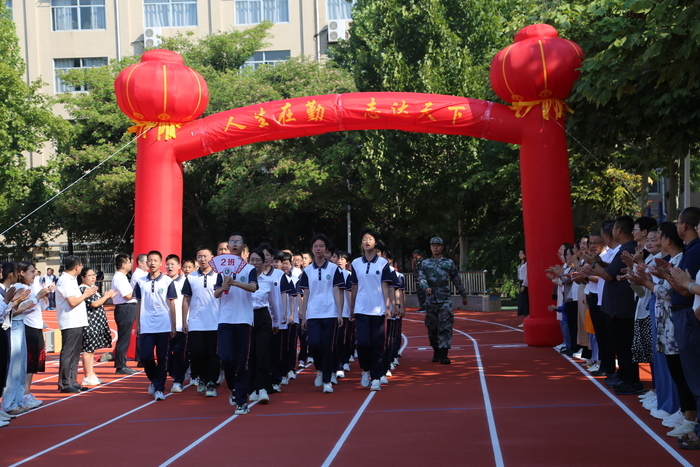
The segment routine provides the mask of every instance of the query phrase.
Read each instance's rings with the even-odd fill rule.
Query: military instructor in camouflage
[[[451,345],[454,316],[452,305],[450,283],[451,279],[461,296],[463,305],[467,305],[467,295],[460,278],[459,272],[453,261],[443,257],[443,240],[439,237],[433,237],[430,241],[430,248],[433,256],[422,261],[418,275],[419,287],[425,294],[426,298],[424,306],[426,313],[425,322],[428,332],[429,340],[434,352],[432,361],[450,365],[451,362],[447,355]]]

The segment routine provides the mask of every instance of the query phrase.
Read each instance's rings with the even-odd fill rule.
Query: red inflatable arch
[[[173,51],[152,50],[143,54],[141,62],[123,69],[114,84],[118,103],[123,112],[136,122],[130,131],[151,130],[138,140],[136,174],[135,229],[135,253],[156,249],[166,254],[181,252],[183,186],[182,163],[229,148],[263,141],[278,140],[345,130],[390,129],[414,132],[465,135],[520,145],[520,162],[525,239],[529,265],[530,317],[525,320],[525,340],[528,345],[549,346],[562,341],[558,323],[547,307],[551,302],[551,284],[544,275],[544,269],[557,262],[556,251],[559,243],[571,241],[573,232],[566,137],[564,129],[564,116],[568,108],[564,102],[576,80],[583,54],[578,44],[558,37],[557,31],[549,25],[537,24],[522,29],[516,36],[514,43],[497,54],[491,66],[491,82],[496,93],[511,106],[486,101],[445,95],[373,92],[312,96],[263,103],[227,111],[199,119],[208,104],[208,89],[201,75],[184,65],[182,57]]]

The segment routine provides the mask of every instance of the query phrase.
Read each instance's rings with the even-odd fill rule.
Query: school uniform
[[[249,368],[249,362],[252,328],[254,321],[252,293],[233,285],[227,292],[223,292],[219,298],[218,343],[218,353],[227,383],[234,396],[237,405],[240,406],[248,402]],[[235,274],[234,280],[244,283],[258,283],[257,273],[253,265],[247,264],[243,269]],[[219,273],[215,287],[217,289],[221,288],[223,283],[223,275]]]
[[[270,370],[270,362],[272,351],[272,345],[273,327],[279,326],[279,317],[276,307],[276,298],[273,291],[275,281],[272,277],[272,272],[274,268],[270,268],[267,274],[263,273],[258,276],[258,290],[252,294],[254,317],[250,362],[250,381],[248,390],[252,393],[264,389],[269,393],[273,391]]]
[[[323,265],[319,266],[314,262],[303,270],[297,287],[304,290],[304,300],[306,304],[307,339],[316,370],[322,372],[322,383],[331,383],[331,374],[335,367],[333,355],[335,336],[337,325],[338,310],[334,299],[334,287],[343,287],[345,282],[341,271],[336,265],[325,260]]]
[[[124,273],[118,271],[114,273],[112,281],[112,288],[117,294],[111,299],[115,306],[114,319],[117,326],[117,342],[114,348],[114,365],[117,370],[127,368],[126,355],[130,344],[136,307],[136,301],[133,297],[133,289],[127,277]],[[131,300],[124,297],[132,295]]]
[[[217,333],[219,318],[219,302],[214,296],[214,290],[217,279],[217,273],[212,269],[209,273],[205,274],[198,270],[188,275],[185,280],[182,290],[182,295],[190,298],[189,310],[187,323],[188,327],[187,347],[190,357],[192,372],[198,376],[200,383],[215,385],[220,373],[220,362],[217,352]]]
[[[386,321],[385,351],[383,357],[383,365],[385,373],[390,369],[390,366],[394,358],[394,354],[398,352],[397,345],[400,341],[397,337],[397,331],[399,327],[400,319],[398,316],[389,316]],[[400,283],[398,273],[391,265],[390,269],[392,280],[389,286],[393,289],[400,289]],[[393,300],[391,305],[393,309]],[[394,290],[389,293],[394,293]]]
[[[350,321],[350,291],[352,285],[349,280],[351,271],[340,269],[344,279],[344,283],[342,287],[344,297],[342,314],[343,322],[343,326],[338,328],[336,334],[336,344],[335,348],[336,362],[335,371],[343,370],[344,364],[349,363],[349,359],[351,354],[350,348],[350,344],[352,340],[352,329],[354,326],[354,321]]]
[[[171,278],[164,274],[160,273],[157,277],[152,279],[150,275],[145,276],[138,280],[134,290],[134,296],[139,302],[139,354],[146,374],[153,385],[155,391],[164,392],[165,388],[168,347],[173,325],[169,301],[177,299],[177,291]]]
[[[290,274],[286,274],[281,280],[281,290],[284,295],[283,299],[288,300],[287,321],[287,333],[286,346],[283,350],[283,370],[286,376],[296,369],[297,357],[297,346],[299,326],[298,309],[298,298],[299,292],[296,287],[298,280]]]
[[[393,281],[387,260],[376,255],[369,262],[364,255],[352,261],[352,273],[350,279],[355,295],[355,301],[353,313],[356,324],[357,348],[360,366],[363,371],[369,371],[371,380],[379,380],[384,374],[382,361],[384,348],[386,305],[382,287],[383,282],[392,283]]]
[[[82,297],[76,277],[64,271],[57,281],[56,290],[56,304],[59,328],[62,336],[62,346],[59,365],[58,389],[62,391],[81,387],[77,381],[78,367],[83,338],[83,328],[88,325],[87,311],[85,302],[81,301],[77,306],[71,307],[68,301],[68,297]]]
[[[176,333],[175,337],[170,339],[168,351],[168,374],[173,378],[173,382],[183,384],[187,368],[189,365],[186,348],[187,340],[187,336],[183,331],[182,308],[183,297],[182,290],[185,280],[185,276],[181,274],[171,281],[174,286],[178,297],[174,301],[175,306],[176,328]]]

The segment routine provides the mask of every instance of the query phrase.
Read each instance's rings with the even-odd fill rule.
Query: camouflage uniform
[[[459,272],[452,260],[443,257],[439,259],[431,258],[423,260],[418,275],[420,289],[425,293],[425,289],[432,288],[432,294],[426,297],[424,308],[426,312],[425,321],[431,346],[434,350],[443,349],[449,349],[451,345],[454,316],[451,297],[450,278],[461,296],[466,299],[466,292],[461,282]]]

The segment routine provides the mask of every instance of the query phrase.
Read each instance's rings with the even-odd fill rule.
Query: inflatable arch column
[[[183,162],[229,148],[262,141],[276,140],[347,130],[394,129],[414,132],[465,135],[520,145],[521,182],[525,240],[527,250],[531,316],[525,320],[525,340],[528,345],[549,346],[561,343],[561,333],[554,314],[546,310],[551,301],[552,285],[543,273],[546,268],[558,262],[556,254],[559,244],[572,241],[573,231],[567,150],[564,117],[568,108],[564,102],[577,78],[583,53],[576,43],[559,38],[556,30],[549,25],[537,24],[522,29],[516,36],[514,43],[497,54],[491,66],[491,81],[495,92],[511,106],[474,99],[432,94],[370,92],[304,97],[264,103],[222,112],[199,119],[208,104],[208,91],[204,79],[195,71],[185,66],[181,55],[167,50],[152,50],[144,53],[140,62],[124,69],[114,83],[119,107],[136,123],[129,131],[143,133],[137,144],[135,220],[135,254],[159,249],[163,254],[182,253]]]

